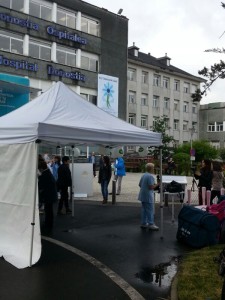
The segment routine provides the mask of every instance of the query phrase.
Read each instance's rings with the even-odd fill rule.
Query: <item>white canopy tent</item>
[[[37,161],[38,147],[37,140],[48,143],[52,143],[56,145],[103,145],[107,146],[128,145],[136,145],[157,146],[161,146],[161,134],[152,132],[136,127],[105,112],[87,101],[60,82],[58,82],[50,89],[32,101],[18,109],[0,118],[0,178],[1,182],[0,207],[0,256],[4,256],[5,259],[17,267],[22,268],[29,266],[37,262],[41,254],[41,247],[39,217],[37,207]]]

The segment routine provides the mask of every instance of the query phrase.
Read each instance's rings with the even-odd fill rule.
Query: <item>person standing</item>
[[[101,190],[103,198],[103,200],[102,204],[106,204],[108,200],[108,187],[111,177],[111,173],[112,173],[110,160],[108,156],[105,156],[104,155],[102,164],[100,165],[98,183],[102,184],[101,185]]]
[[[147,163],[145,167],[146,171],[142,176],[139,183],[140,190],[138,198],[139,202],[140,200],[142,205],[141,214],[141,228],[148,228],[152,230],[159,230],[159,227],[154,224],[154,189],[159,186],[159,183],[155,184],[155,180],[153,175],[154,171],[154,164],[150,163]]]
[[[40,174],[38,178],[38,184],[39,196],[42,200],[44,204],[45,218],[44,230],[51,230],[53,226],[53,218],[54,220],[53,211],[53,205],[57,200],[57,192],[56,183],[54,178],[45,161],[43,160],[39,160],[38,165],[39,174]]]
[[[52,173],[57,183],[58,177],[58,169],[61,164],[61,157],[57,155],[55,157],[54,155],[53,162],[53,163],[51,167],[52,167]]]
[[[126,174],[124,161],[122,157],[118,157],[115,162],[114,165],[114,179],[115,179],[117,184],[117,188],[116,195],[120,195],[121,191],[122,180],[123,176],[127,175]]]
[[[223,188],[223,184],[224,174],[223,175],[222,167],[221,163],[217,161],[213,161],[212,164],[212,174],[213,172],[212,179],[212,184],[211,197],[210,202],[211,206],[213,203],[213,199],[216,197],[219,199],[221,195],[221,188]]]
[[[64,156],[62,159],[62,164],[59,166],[58,171],[58,175],[57,186],[59,190],[60,194],[60,198],[58,208],[58,215],[62,215],[63,214],[62,210],[64,204],[66,211],[67,214],[72,212],[69,207],[69,200],[68,187],[71,187],[72,185],[72,181],[71,172],[69,168],[69,165],[70,161],[68,156]]]
[[[212,172],[212,168],[211,161],[207,159],[203,159],[205,160],[202,160],[202,166],[200,170],[201,171],[197,171],[194,173],[194,177],[198,180],[199,180],[198,187],[198,195],[199,205],[201,205],[203,204],[202,193],[202,187],[205,187],[206,189],[211,191],[212,181],[212,176],[213,176]]]
[[[89,157],[89,163],[92,163],[93,167],[93,176],[96,177],[96,161],[95,154],[93,151],[92,153]]]

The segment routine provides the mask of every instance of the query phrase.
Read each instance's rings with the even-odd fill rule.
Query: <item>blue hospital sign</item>
[[[8,74],[0,73],[0,117],[18,108],[28,102],[29,102],[29,89],[26,87],[29,87],[29,79],[24,77],[16,76]]]

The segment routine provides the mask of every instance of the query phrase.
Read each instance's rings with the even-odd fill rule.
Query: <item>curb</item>
[[[177,293],[177,285],[178,279],[176,274],[172,281],[171,288],[171,300],[178,300]]]

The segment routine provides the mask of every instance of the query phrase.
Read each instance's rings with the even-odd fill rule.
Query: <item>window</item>
[[[216,123],[216,131],[223,131],[223,123],[217,122]]]
[[[196,122],[192,122],[192,127],[195,133],[197,130],[197,123]]]
[[[220,149],[220,142],[218,141],[212,141],[211,140],[210,145],[216,149]]]
[[[135,147],[133,146],[127,146],[127,151],[130,152],[134,152],[135,151]]]
[[[147,122],[148,124],[147,120],[148,120],[146,115],[141,115],[141,127],[143,128],[147,128]]]
[[[169,130],[170,125],[169,127],[169,118],[165,118],[164,121],[165,119],[165,125]]]
[[[129,123],[135,125],[136,123],[136,115],[134,114],[129,114]]]
[[[190,83],[184,82],[184,84],[183,89],[184,93],[189,93],[190,91]]]
[[[19,54],[23,54],[23,36],[18,34],[13,33],[6,31],[0,30],[0,50],[2,50],[10,52]]]
[[[128,102],[133,104],[136,103],[136,92],[130,91],[129,90]]]
[[[174,111],[179,111],[179,100],[174,100]]]
[[[73,48],[62,47],[57,45],[56,51],[56,55],[57,63],[58,63],[75,67],[76,65],[76,50],[72,49]]]
[[[49,5],[39,3],[34,1],[30,1],[30,5],[29,9],[30,11],[30,15],[43,19],[50,21],[52,20],[51,13],[52,15],[52,7]]]
[[[180,81],[178,80],[174,80],[174,90],[176,91],[180,91]]]
[[[148,101],[147,98],[148,100],[148,95],[146,94],[142,94],[141,97],[141,106],[147,106],[148,105]]]
[[[208,123],[208,131],[210,132],[214,132],[215,130],[215,124],[214,123],[210,123],[209,125]]]
[[[159,118],[154,118],[153,121],[153,126],[151,127],[156,127],[158,123]]]
[[[189,122],[185,121],[183,123],[183,130],[186,131],[188,130],[188,123]]]
[[[99,59],[97,55],[86,53],[83,52],[81,56],[81,68],[84,69],[89,70],[95,72],[99,71],[98,70],[98,61]]]
[[[197,113],[197,108],[194,104],[192,107],[192,113],[195,114]]]
[[[169,102],[170,99],[166,97],[164,97],[164,107],[165,109],[169,109],[169,104],[170,100]]]
[[[23,11],[24,7],[24,0],[0,0],[0,4],[1,6],[9,8],[15,10],[19,11]]]
[[[159,107],[159,96],[155,96],[154,94],[153,99],[153,107],[155,108]]]
[[[127,74],[128,80],[132,81],[136,81],[136,70],[134,69],[128,68],[128,70]]]
[[[147,84],[148,82],[148,72],[142,71],[142,75],[141,80],[142,83]]]
[[[49,43],[45,43],[42,41],[34,40],[30,39],[29,42],[29,55],[36,58],[50,61],[51,59],[51,44]]]
[[[97,96],[93,95],[86,94],[84,93],[80,93],[80,97],[81,96],[86,100],[89,102],[94,103],[92,104],[97,105]]]
[[[87,17],[83,15],[82,14],[81,21],[81,31],[97,36],[100,36],[100,25],[98,21]]]
[[[188,102],[184,102],[183,108],[183,112],[189,113],[188,112]]]
[[[179,128],[179,120],[175,119],[174,122],[174,130],[178,130]]]
[[[76,27],[76,13],[73,13],[75,12],[65,10],[64,8],[58,7],[57,10],[57,23],[62,25],[65,26],[75,29]]]
[[[153,85],[156,86],[160,86],[161,80],[161,76],[159,75],[154,74],[153,81]]]
[[[191,89],[191,93],[195,93],[197,89],[197,85],[193,84],[192,83]]]
[[[163,87],[167,89],[169,89],[169,78],[165,77],[163,77]]]

